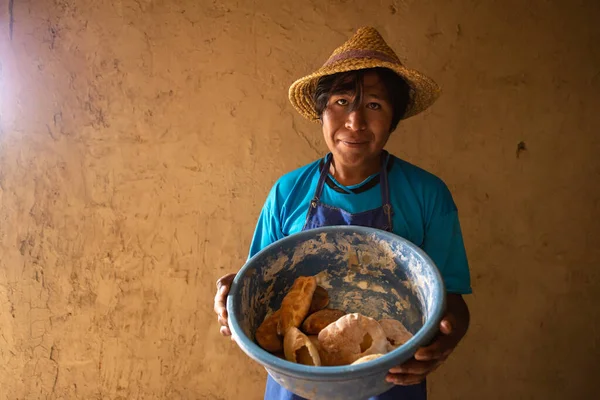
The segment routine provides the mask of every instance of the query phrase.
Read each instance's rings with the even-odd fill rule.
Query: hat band
[[[329,58],[323,66],[325,67],[337,62],[355,58],[369,58],[376,59],[382,61],[396,63],[400,63],[397,59],[386,54],[385,53],[373,50],[348,50],[348,51],[338,54]]]

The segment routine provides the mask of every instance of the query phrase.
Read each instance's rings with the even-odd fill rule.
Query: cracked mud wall
[[[259,209],[271,185],[280,175],[325,154],[318,127],[300,119],[286,99],[289,83],[316,67],[360,25],[375,25],[406,62],[434,77],[445,90],[433,109],[400,125],[387,149],[441,176],[449,185],[458,204],[472,269],[474,295],[468,298],[474,320],[467,338],[448,362],[429,379],[433,399],[591,399],[599,355],[599,206],[600,56],[597,1],[432,1],[302,1],[0,0],[0,399],[261,399],[266,373],[220,334],[211,308],[216,278],[243,265]]]

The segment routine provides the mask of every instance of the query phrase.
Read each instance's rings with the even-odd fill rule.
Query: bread
[[[306,365],[319,366],[321,365],[320,357],[317,349],[311,340],[298,329],[292,326],[287,332],[284,338],[284,352],[286,360],[297,363]]]
[[[352,363],[351,365],[356,365],[364,363],[378,358],[384,355],[385,354],[372,354],[360,358]]]
[[[350,364],[362,357],[373,354],[380,354],[387,353],[387,347],[388,343],[383,329],[376,320],[357,313],[351,313],[343,316],[323,329],[318,335],[318,339],[323,351],[327,352],[329,356],[328,359],[332,365],[345,365]]]
[[[317,349],[318,351],[320,348],[320,344],[318,340],[318,335],[308,335],[309,340],[310,340]]]
[[[309,315],[314,313],[325,308],[329,303],[329,296],[327,290],[320,286],[317,286],[313,296],[309,310]]]
[[[283,350],[283,340],[277,333],[277,327],[280,317],[281,312],[279,310],[265,318],[263,322],[256,331],[255,336],[258,343],[264,350],[274,353]]]
[[[413,336],[405,327],[401,322],[393,319],[383,319],[378,322],[384,331],[389,344],[388,346],[390,351],[400,346],[405,343]]]
[[[331,309],[323,309],[312,314],[307,317],[304,321],[301,327],[303,332],[307,334],[314,335],[318,335],[320,331],[330,324],[330,323],[334,322],[344,315],[345,315],[345,312],[341,310]]]
[[[309,339],[313,344],[317,350],[320,358],[321,365],[324,366],[332,366],[334,365],[330,355],[325,351],[323,349],[320,344],[318,340],[318,335],[309,335],[308,337]]]
[[[277,327],[277,331],[280,336],[285,336],[288,330],[293,327],[298,328],[302,323],[308,314],[314,293],[317,285],[315,277],[300,277],[295,280],[291,288],[284,298],[281,305],[281,313],[279,322]]]

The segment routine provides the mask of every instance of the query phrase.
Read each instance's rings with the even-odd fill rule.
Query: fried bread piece
[[[387,339],[383,329],[376,320],[357,313],[351,313],[343,316],[323,329],[318,336],[319,342],[324,351],[331,355],[330,360],[333,365],[345,365],[350,364],[362,357],[373,354],[387,353]]]
[[[307,317],[302,324],[301,328],[304,333],[311,335],[318,335],[321,330],[331,323],[334,322],[346,314],[344,311],[335,309],[323,309],[312,314]]]
[[[329,303],[329,296],[327,290],[320,286],[317,286],[312,299],[309,311],[309,315],[314,313],[325,308]]]
[[[265,318],[263,322],[256,331],[255,337],[259,345],[266,350],[273,353],[283,350],[283,340],[277,333],[277,326],[279,322],[281,312],[278,310]]]
[[[287,332],[284,338],[284,350],[285,358],[289,361],[301,364],[315,366],[320,366],[321,364],[320,357],[317,349],[311,340],[298,329],[295,327],[291,327]]]
[[[280,336],[285,336],[288,330],[293,327],[298,328],[302,323],[308,314],[314,293],[316,289],[317,285],[315,277],[310,276],[308,277],[301,277],[297,278],[283,300],[280,308],[281,312],[280,319],[277,327],[277,331]]]
[[[390,351],[400,346],[405,343],[413,336],[406,328],[401,322],[393,319],[383,319],[378,322],[383,329],[386,335],[386,337],[389,343],[388,347]]]

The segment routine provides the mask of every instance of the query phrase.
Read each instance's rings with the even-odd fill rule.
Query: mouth
[[[348,147],[355,148],[363,147],[367,145],[368,143],[367,141],[351,140],[339,140],[341,141],[339,142]]]

